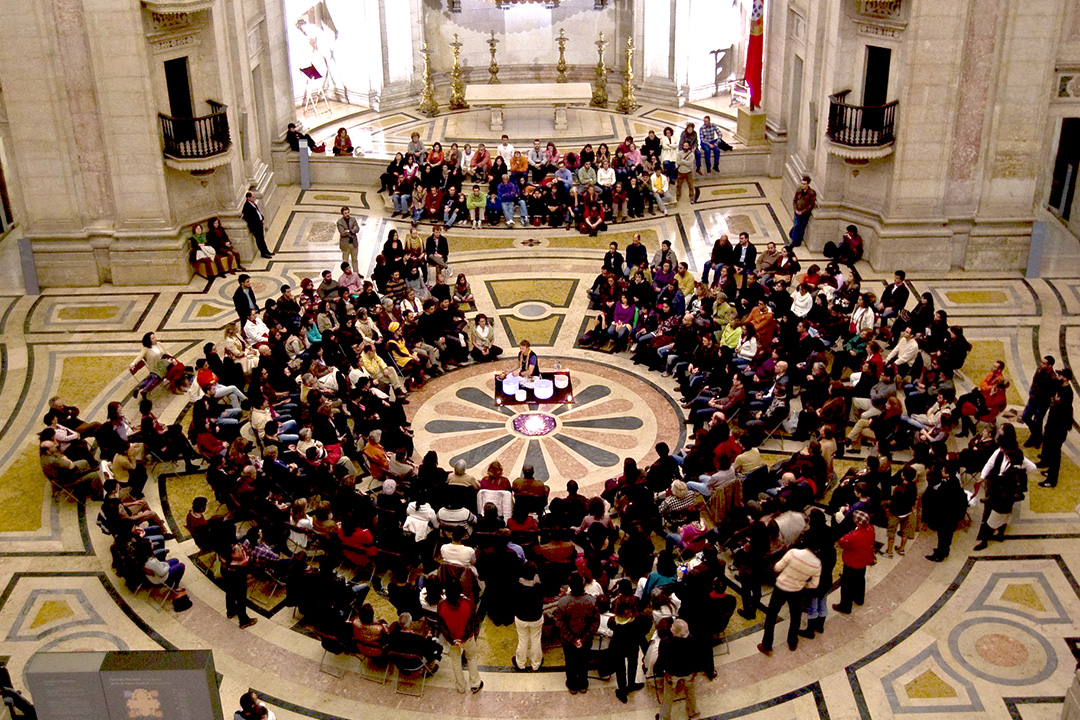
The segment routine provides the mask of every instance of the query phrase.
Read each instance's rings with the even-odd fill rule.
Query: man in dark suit
[[[242,210],[242,216],[246,223],[253,237],[257,247],[262,257],[269,259],[272,255],[266,245],[264,237],[264,233],[265,219],[261,210],[258,206],[253,193],[248,192]]]
[[[894,274],[893,282],[883,291],[878,307],[881,317],[885,319],[893,318],[903,311],[909,299],[909,291],[905,283],[906,273],[902,270],[897,270]]]
[[[239,287],[235,292],[233,296],[234,306],[239,317],[242,329],[244,323],[249,319],[251,310],[259,310],[259,305],[255,294],[251,288],[250,276],[246,274],[241,274],[238,279],[239,281]]]
[[[739,243],[734,246],[732,253],[734,265],[742,276],[745,283],[747,273],[755,270],[756,266],[756,257],[757,253],[756,248],[750,241],[749,234],[745,232],[741,232],[739,236]]]

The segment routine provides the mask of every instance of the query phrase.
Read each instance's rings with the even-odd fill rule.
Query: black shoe
[[[257,623],[257,618],[250,617],[245,621],[241,621],[239,625],[239,629],[246,629],[253,626]]]
[[[261,257],[265,259],[272,259],[273,255],[269,253],[263,253],[262,252]]]
[[[851,614],[851,608],[843,608],[839,603],[831,605],[832,609],[842,614]]]
[[[626,691],[620,690],[616,690],[616,696],[620,702],[626,704],[628,701],[628,697]]]
[[[476,694],[478,693],[482,690],[484,686],[484,682],[482,680],[481,683],[477,686],[471,689],[472,694]]]
[[[1052,488],[1056,487],[1056,483],[1051,483],[1045,480],[1038,483],[1039,486],[1045,488]]]
[[[927,559],[934,562],[941,562],[945,559],[935,554],[931,554],[924,557]]]
[[[738,614],[745,619],[750,620],[754,620],[756,617],[756,613],[747,613],[742,610],[738,610]]]
[[[518,664],[516,660],[516,656],[512,656],[511,661],[512,659],[512,664],[515,670],[519,672],[524,672],[524,669]]]
[[[973,551],[977,552],[986,549],[988,546],[988,540],[984,539],[978,542],[976,546],[973,547]]]
[[[806,630],[802,630],[798,631],[798,636],[808,639],[813,639],[816,634],[815,630],[811,628],[807,628]]]

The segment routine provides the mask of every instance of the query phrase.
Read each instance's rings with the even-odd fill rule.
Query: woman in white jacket
[[[660,142],[661,149],[660,154],[660,160],[665,174],[671,182],[675,181],[678,175],[676,163],[679,146],[671,127],[665,127]]]
[[[750,324],[743,325],[743,332],[742,337],[736,349],[736,355],[732,360],[738,367],[744,367],[750,363],[756,356],[758,351],[758,345],[754,326]]]
[[[813,306],[813,296],[810,285],[802,282],[798,287],[792,298],[791,312],[796,316],[800,318],[805,318]]]
[[[856,305],[850,316],[850,321],[849,330],[852,335],[860,333],[865,330],[873,330],[876,323],[876,316],[871,302],[866,294],[861,294],[856,302]]]

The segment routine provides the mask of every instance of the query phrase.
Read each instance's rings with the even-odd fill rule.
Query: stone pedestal
[[[760,109],[750,110],[740,107],[738,111],[737,128],[735,138],[738,142],[748,146],[759,146],[767,144],[766,135],[766,113]]]

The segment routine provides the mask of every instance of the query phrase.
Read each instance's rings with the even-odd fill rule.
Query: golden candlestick
[[[491,61],[489,67],[490,78],[489,79],[488,84],[499,84],[498,73],[499,67],[496,61],[496,47],[499,41],[495,37],[494,31],[491,32],[491,38],[487,42],[489,45],[491,57]]]
[[[617,105],[617,109],[623,113],[628,114],[637,108],[633,85],[634,74],[632,65],[634,50],[633,37],[627,38],[626,59],[626,68],[621,98]]]
[[[430,63],[430,51],[425,41],[420,52],[423,57],[423,85],[421,102],[418,111],[427,116],[433,116],[438,114],[439,106],[435,99],[433,81]]]
[[[449,44],[453,49],[453,68],[451,74],[451,91],[449,103],[451,109],[456,110],[467,109],[469,106],[465,99],[465,90],[463,80],[463,73],[460,64],[460,51],[462,44],[458,39],[458,34],[455,33],[453,42]]]
[[[556,68],[558,74],[556,80],[557,83],[567,83],[568,79],[566,73],[568,67],[564,56],[566,40],[564,29],[560,28],[560,32],[557,41],[559,48],[559,57]]]
[[[600,31],[598,41],[595,42],[598,48],[598,54],[599,58],[595,73],[594,89],[591,102],[592,106],[603,108],[608,107],[607,80],[607,76],[608,70],[604,63],[604,49],[608,43],[604,37],[604,33]]]

